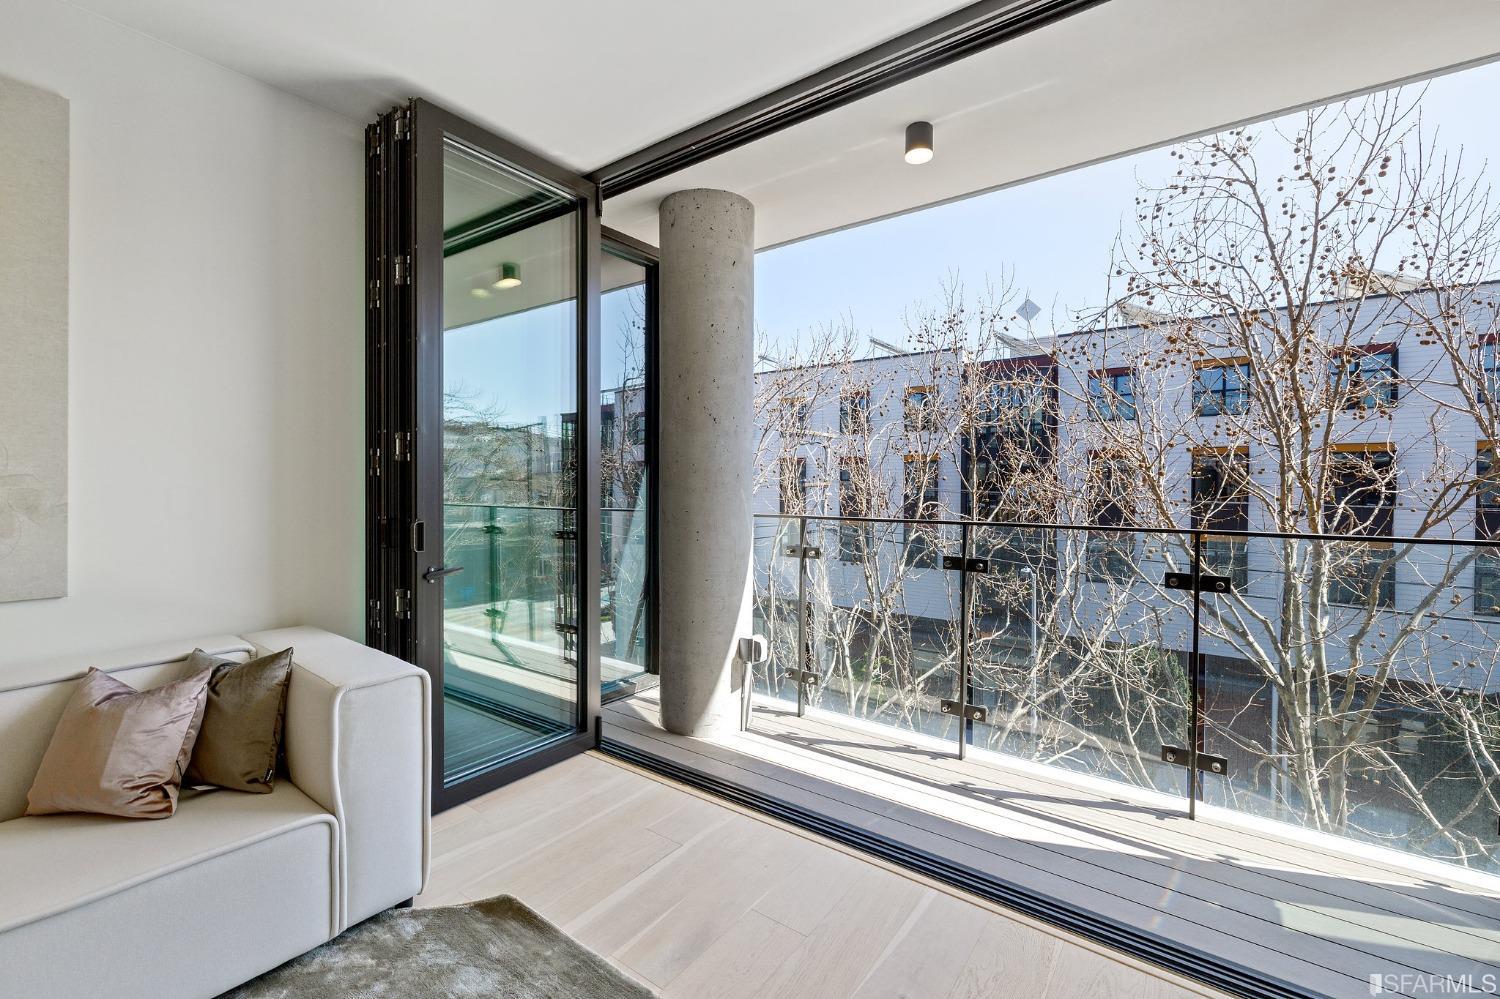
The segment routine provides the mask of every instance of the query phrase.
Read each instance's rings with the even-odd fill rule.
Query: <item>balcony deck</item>
[[[983,753],[960,762],[952,751],[904,739],[904,734],[816,713],[800,719],[792,711],[758,701],[750,730],[712,741],[671,736],[659,728],[659,704],[644,695],[606,707],[606,737],[960,863],[1049,897],[1278,978],[1317,996],[1369,996],[1372,975],[1405,976],[1386,980],[1413,995],[1433,995],[1434,976],[1500,984],[1500,880],[1283,826],[1205,810],[1189,821],[1178,802]]]
[[[859,856],[807,833],[719,802],[591,752],[578,756],[444,812],[433,820],[431,877],[418,906],[453,904],[501,893],[512,893],[629,975],[658,989],[663,999],[875,999],[898,996],[967,999],[1011,995],[1042,999],[1108,996],[1123,999],[1188,999],[1220,995],[1014,914]]]

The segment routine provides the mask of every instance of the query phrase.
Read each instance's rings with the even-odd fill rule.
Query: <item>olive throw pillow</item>
[[[166,818],[175,813],[180,785],[205,709],[208,672],[195,673],[182,680],[141,691],[97,669],[90,669],[78,684],[63,711],[28,794],[27,815],[82,812],[141,818]]]
[[[185,779],[189,785],[210,784],[246,792],[269,793],[273,787],[292,663],[291,648],[239,664],[195,649],[188,662],[190,672],[203,671],[208,676],[206,709]]]

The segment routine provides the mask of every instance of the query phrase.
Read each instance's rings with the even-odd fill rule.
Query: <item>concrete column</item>
[[[668,731],[683,735],[705,735],[736,727],[738,712],[737,639],[751,633],[752,521],[751,510],[754,452],[753,207],[744,197],[718,190],[686,190],[669,195],[660,204],[659,441],[660,670],[661,721]]]

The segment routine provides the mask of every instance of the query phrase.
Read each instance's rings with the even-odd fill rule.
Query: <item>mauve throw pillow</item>
[[[97,669],[91,669],[76,688],[59,721],[28,794],[27,815],[80,812],[144,818],[165,818],[174,814],[180,785],[204,712],[209,674],[205,671],[141,692]]]
[[[265,793],[272,791],[276,765],[281,742],[284,712],[292,662],[291,648],[240,664],[195,650],[189,658],[189,669],[209,671],[206,710],[187,772],[186,782],[190,785],[209,784],[242,791]]]

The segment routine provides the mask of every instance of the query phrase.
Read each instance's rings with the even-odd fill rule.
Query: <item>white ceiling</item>
[[[687,187],[722,187],[748,196],[757,206],[757,245],[765,246],[991,188],[1274,112],[1492,56],[1500,51],[1500,0],[1111,0],[1097,8],[609,201],[605,222],[651,244],[657,241],[656,205],[664,194]],[[525,5],[474,0],[257,0],[253,4],[189,0],[72,0],[79,5],[363,122],[409,95],[425,97],[583,173],[960,6],[962,0],[765,0],[738,5],[682,0],[553,0]],[[900,157],[902,127],[920,117],[935,121],[937,157],[922,168],[907,166]]]
[[[605,222],[651,244],[657,241],[657,204],[668,192],[695,187],[723,188],[742,194],[756,204],[756,244],[762,247],[1007,184],[1280,111],[1423,74],[1500,53],[1500,0],[1450,0],[1424,5],[1403,0],[1114,0],[1080,14],[608,201]],[[904,125],[919,118],[935,122],[935,158],[926,165],[910,166],[902,160]]]
[[[583,173],[962,6],[966,0],[763,0],[735,6],[709,0],[543,0],[526,3],[502,0],[73,0],[77,5],[364,122],[408,97],[422,96]]]

